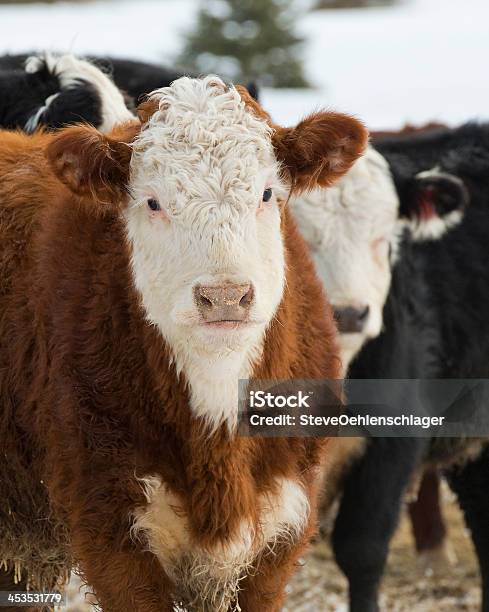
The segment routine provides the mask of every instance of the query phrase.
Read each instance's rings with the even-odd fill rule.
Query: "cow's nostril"
[[[358,320],[359,322],[364,323],[368,317],[370,308],[369,309],[369,305],[366,305],[363,310],[361,310],[359,311]]]
[[[206,310],[212,309],[214,305],[212,299],[209,299],[213,296],[208,296],[206,292],[206,287],[200,286],[201,285],[194,287],[194,298],[197,305],[199,309]]]
[[[241,307],[246,308],[248,308],[251,304],[253,300],[253,288],[251,284],[248,289],[241,299],[239,303]]]

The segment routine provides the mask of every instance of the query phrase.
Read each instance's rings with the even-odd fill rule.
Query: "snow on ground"
[[[304,53],[307,72],[317,88],[313,90],[265,90],[262,99],[277,121],[291,124],[313,108],[325,106],[356,114],[373,129],[401,127],[407,121],[419,124],[433,119],[455,124],[471,119],[489,117],[489,81],[485,64],[489,55],[489,2],[485,0],[405,0],[396,7],[302,13],[297,21],[298,29],[307,39]],[[78,53],[102,53],[170,63],[180,49],[182,33],[194,24],[199,0],[96,0],[92,2],[20,5],[0,5],[0,52],[18,52],[31,49],[71,50]]]

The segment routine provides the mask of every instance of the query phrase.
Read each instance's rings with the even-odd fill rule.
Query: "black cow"
[[[410,216],[413,206],[421,212],[422,222],[412,227],[414,235],[431,221],[455,216],[471,201],[460,223],[440,239],[416,240],[408,230],[399,243],[389,294],[384,309],[384,332],[367,343],[350,367],[349,376],[355,378],[488,378],[489,372],[489,126],[468,125],[456,130],[443,129],[431,134],[379,140],[373,144],[388,162],[399,195],[401,215]],[[356,464],[346,479],[343,499],[333,535],[334,548],[339,564],[350,580],[353,610],[363,611],[376,610],[376,591],[385,563],[389,540],[396,526],[403,489],[419,459],[429,460],[437,451],[436,459],[450,463],[460,451],[460,441],[446,441],[444,456],[440,454],[440,440],[431,444],[425,439],[373,439],[363,458]],[[448,481],[457,495],[473,538],[481,569],[484,612],[489,611],[489,454],[485,448],[476,460],[467,460],[447,469]],[[354,541],[355,555],[349,553]]]
[[[25,67],[12,67],[6,62],[0,65],[0,127],[11,129],[23,129],[28,132],[32,132],[38,127],[57,128],[70,123],[87,122],[104,131],[109,131],[116,122],[128,120],[134,117],[127,107],[123,96],[108,76],[89,62],[75,57],[69,54],[57,56],[49,54],[39,56],[32,56],[25,61]]]
[[[90,56],[86,59],[111,76],[117,86],[129,96],[135,106],[154,90],[159,88],[168,86],[175,80],[186,74],[190,76],[196,76],[186,71],[174,69],[152,63],[144,62],[123,58],[96,56]],[[0,70],[20,70],[29,56],[25,54],[0,56]],[[255,82],[249,82],[246,87],[254,99],[258,100],[259,91]]]
[[[339,315],[343,355],[352,379],[465,378],[489,378],[489,125],[470,124],[457,129],[438,129],[430,133],[373,140],[376,151],[370,150],[337,187],[294,203],[301,227],[311,245],[322,278]],[[473,537],[481,569],[484,612],[489,612],[489,451],[481,442],[458,439],[372,438],[364,455],[353,464],[343,482],[343,493],[332,537],[336,559],[349,581],[352,612],[372,612],[377,610],[377,591],[385,565],[389,542],[396,526],[404,494],[416,469],[431,460],[445,464],[448,481],[457,495]]]

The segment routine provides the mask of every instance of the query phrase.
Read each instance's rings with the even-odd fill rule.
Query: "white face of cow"
[[[154,93],[160,109],[150,118],[133,145],[130,186],[131,201],[126,213],[128,234],[133,246],[133,272],[149,319],[157,325],[176,353],[187,352],[210,355],[236,350],[256,354],[265,330],[281,301],[284,283],[284,258],[277,194],[283,190],[267,124],[248,111],[235,88],[225,88],[221,82],[207,78],[202,80],[180,79],[173,86]]]
[[[337,314],[343,363],[345,372],[351,360],[367,340],[378,335],[382,327],[382,312],[391,282],[391,272],[389,253],[395,241],[399,206],[397,194],[385,159],[372,148],[368,148],[364,156],[357,161],[348,174],[329,190],[319,189],[294,199],[291,203],[301,230],[311,248],[318,272],[325,286],[329,298]]]
[[[90,207],[123,217],[129,243],[131,273],[147,319],[158,328],[171,351],[178,372],[184,375],[190,392],[190,409],[213,429],[226,422],[232,430],[237,420],[238,380],[252,376],[254,363],[260,358],[266,331],[282,300],[285,281],[284,241],[279,200],[288,194],[278,175],[298,192],[320,185],[326,187],[345,174],[364,149],[367,137],[365,128],[349,116],[327,112],[314,113],[292,128],[276,127],[245,90],[226,86],[216,76],[199,79],[183,78],[156,92],[139,109],[139,120],[115,128],[108,136],[86,126],[71,127],[55,135],[46,153],[56,176]]]

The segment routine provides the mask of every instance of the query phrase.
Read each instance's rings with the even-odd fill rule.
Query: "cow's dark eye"
[[[263,202],[269,202],[272,196],[272,188],[267,188],[263,193]]]
[[[161,210],[161,207],[159,203],[156,199],[152,198],[150,198],[147,200],[147,204],[150,210],[155,212]]]

